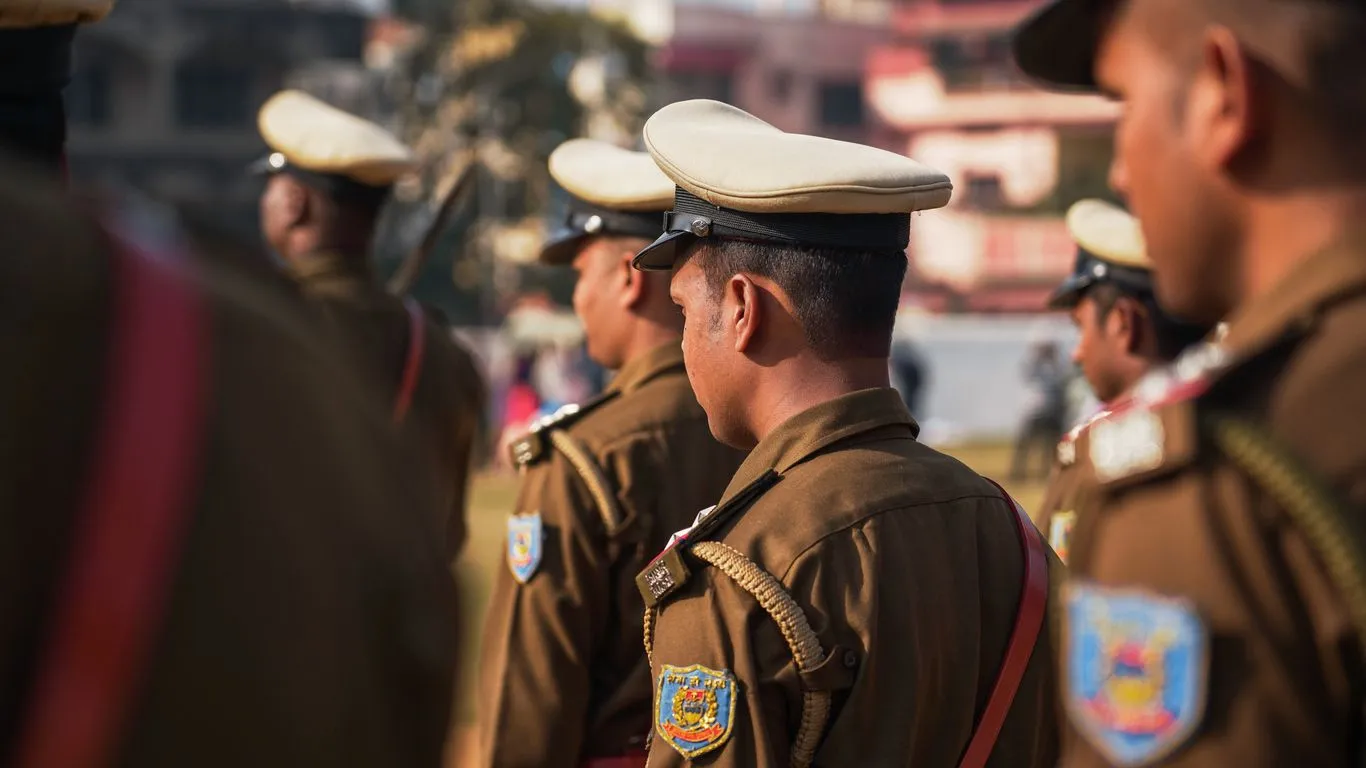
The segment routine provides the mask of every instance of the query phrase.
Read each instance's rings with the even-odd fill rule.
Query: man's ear
[[[1233,163],[1258,137],[1260,113],[1265,107],[1261,100],[1265,85],[1257,82],[1260,75],[1248,51],[1232,31],[1224,27],[1211,27],[1201,41],[1201,67],[1190,84],[1186,119],[1199,162],[1211,168],[1222,169]]]
[[[300,225],[308,220],[312,212],[312,204],[308,190],[301,184],[290,179],[285,185],[281,199],[281,203],[286,220],[291,227]]]
[[[1106,321],[1110,334],[1118,336],[1122,339],[1125,351],[1131,355],[1140,351],[1147,322],[1147,310],[1139,301],[1127,296],[1121,296],[1116,301]]]
[[[635,309],[645,300],[649,287],[646,273],[633,267],[632,262],[636,253],[633,249],[623,247],[621,251],[617,267],[619,278],[619,284],[624,287],[620,295],[621,306],[628,309]]]
[[[757,339],[763,319],[761,309],[761,290],[748,275],[738,274],[728,279],[722,301],[721,313],[724,321],[732,326],[735,350],[742,354],[749,352]]]

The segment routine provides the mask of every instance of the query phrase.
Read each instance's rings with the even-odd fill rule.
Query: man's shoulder
[[[781,577],[800,556],[818,554],[825,547],[843,547],[851,537],[879,537],[894,529],[875,524],[884,516],[933,516],[1001,497],[1000,489],[954,458],[910,440],[876,442],[819,455],[784,472],[772,488],[762,494],[722,537],[726,544],[750,553],[768,570]]]

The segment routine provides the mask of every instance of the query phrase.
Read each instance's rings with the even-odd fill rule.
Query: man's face
[[[682,346],[687,373],[696,397],[707,414],[711,432],[720,442],[737,447],[752,446],[752,436],[746,435],[738,417],[735,372],[741,360],[723,317],[726,310],[721,297],[714,294],[703,270],[693,257],[685,259],[674,271],[670,285],[670,296],[685,314]]]
[[[1099,304],[1090,296],[1083,296],[1070,315],[1080,335],[1072,356],[1096,397],[1106,404],[1121,396],[1125,389],[1119,364],[1127,352],[1128,338],[1119,331],[1116,313],[1112,311],[1101,315]]]
[[[1223,296],[1233,278],[1227,258],[1232,251],[1228,200],[1222,179],[1224,162],[1209,147],[1209,89],[1200,62],[1172,52],[1180,41],[1160,40],[1161,20],[1153,20],[1172,0],[1135,0],[1111,22],[1098,50],[1095,75],[1102,89],[1123,104],[1115,135],[1115,153],[1110,173],[1110,184],[1125,197],[1133,213],[1140,221],[1154,269],[1158,298],[1174,313],[1195,320],[1217,321],[1225,310]]]
[[[578,275],[572,298],[573,307],[584,328],[588,355],[595,361],[609,369],[618,369],[625,363],[624,332],[630,315],[625,296],[630,278],[627,258],[632,251],[621,239],[608,236],[588,237],[579,249],[572,264]]]
[[[298,202],[302,191],[297,182],[286,174],[278,173],[268,177],[266,186],[260,201],[260,218],[263,236],[267,245],[280,257],[287,257],[288,234],[298,218]]]

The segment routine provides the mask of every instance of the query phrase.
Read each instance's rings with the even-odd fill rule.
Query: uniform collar
[[[1269,292],[1235,311],[1231,316],[1221,344],[1235,360],[1255,355],[1297,328],[1304,328],[1316,320],[1320,310],[1337,298],[1359,290],[1366,285],[1366,239],[1360,238],[1325,249],[1304,261]]]
[[[876,388],[853,392],[815,406],[790,418],[761,440],[742,464],[728,486],[722,498],[723,504],[771,469],[781,474],[825,448],[847,438],[883,427],[902,425],[908,427],[912,439],[918,434],[919,428],[896,390],[889,388]]]
[[[681,341],[674,340],[647,351],[624,364],[611,381],[610,388],[618,390],[625,394],[629,393],[665,372],[675,369],[682,370],[684,365]]]
[[[376,277],[366,257],[354,254],[344,254],[338,251],[321,250],[287,261],[287,270],[308,295],[355,295],[374,289]]]

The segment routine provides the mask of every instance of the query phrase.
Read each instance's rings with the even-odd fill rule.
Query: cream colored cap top
[[[1097,199],[1084,199],[1074,204],[1067,212],[1066,225],[1073,240],[1082,248],[1099,258],[1115,265],[1145,270],[1153,268],[1147,257],[1143,236],[1138,220],[1129,213],[1110,203]]]
[[[388,186],[416,166],[412,151],[388,131],[376,124],[331,106],[312,96],[297,90],[286,90],[273,95],[258,112],[258,128],[268,147],[282,155],[287,162],[307,171],[340,175],[370,186]]]
[[[558,184],[571,194],[591,204],[615,210],[661,212],[668,210],[674,202],[675,183],[664,175],[648,153],[627,150],[605,142],[589,139],[572,139],[562,144],[551,153],[548,163],[550,174]]]
[[[820,137],[787,133],[735,107],[712,100],[692,100],[671,104],[656,112],[644,126],[645,145],[662,171],[682,189],[712,204],[748,213],[793,213],[872,214],[905,213],[942,207],[948,203],[953,188],[948,176],[904,156],[871,147]]]

